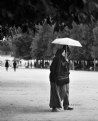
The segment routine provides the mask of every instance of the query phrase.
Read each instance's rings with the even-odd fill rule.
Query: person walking
[[[16,71],[17,64],[15,60],[13,63],[14,72],[15,71]]]
[[[7,61],[6,59],[5,65],[6,71],[8,71],[9,65],[8,59]]]
[[[31,61],[30,65],[31,69],[33,65]]]
[[[50,67],[50,103],[49,105],[51,109],[52,107],[52,111],[55,112],[60,111],[61,108],[62,110],[62,100],[63,102],[63,109],[66,110],[73,110],[73,108],[69,107],[69,64],[67,56],[68,57],[70,53],[70,50],[68,46],[64,46],[63,47],[62,49],[58,49],[56,53],[54,58],[53,59],[52,63]],[[58,77],[62,76],[62,75],[68,79],[64,79],[64,83],[60,85],[61,82],[58,82]],[[66,47],[67,47],[67,51],[66,52]]]

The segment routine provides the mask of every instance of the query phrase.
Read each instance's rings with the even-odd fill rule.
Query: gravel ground
[[[70,71],[70,93],[69,98],[70,102],[70,106],[74,108],[74,110],[70,111],[65,111],[61,110],[60,112],[51,112],[51,110],[49,107],[50,92],[49,73],[49,69],[17,69],[15,73],[11,67],[7,72],[4,68],[0,68],[0,121],[98,121],[98,72],[94,72],[88,71],[90,72],[84,71]]]

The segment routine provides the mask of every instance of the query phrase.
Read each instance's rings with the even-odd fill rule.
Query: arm
[[[55,57],[52,62],[51,67],[50,65],[50,70],[51,72],[56,74],[57,67],[58,63],[58,59],[59,58]]]
[[[51,66],[50,67],[50,81],[55,82],[56,81],[57,73],[58,62],[58,58],[56,57],[55,57],[52,62]]]

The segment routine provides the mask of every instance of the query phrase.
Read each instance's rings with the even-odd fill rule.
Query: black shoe
[[[64,107],[64,110],[73,110],[73,108],[69,107]]]
[[[59,112],[60,110],[56,108],[52,108],[52,112]]]

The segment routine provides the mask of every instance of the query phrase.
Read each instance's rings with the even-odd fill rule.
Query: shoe
[[[73,108],[69,107],[64,107],[64,110],[73,110]]]
[[[52,108],[52,112],[59,112],[60,110],[56,108]]]

